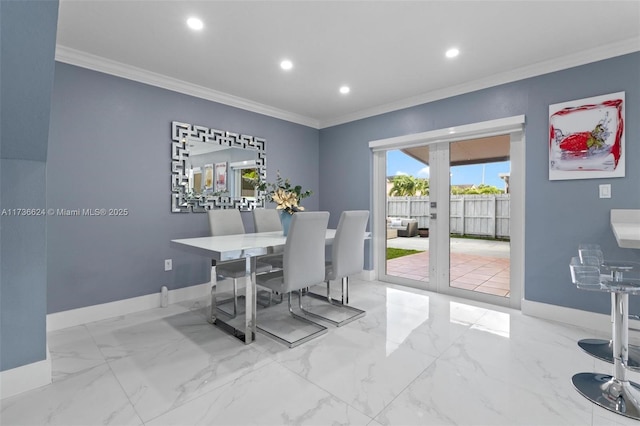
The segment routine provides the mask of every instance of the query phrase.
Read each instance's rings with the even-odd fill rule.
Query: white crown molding
[[[640,51],[640,37],[626,40],[535,64],[484,78],[426,93],[391,103],[385,104],[328,120],[321,120],[319,128],[322,129],[394,111],[419,105],[471,92],[545,74],[634,52]]]
[[[314,119],[242,98],[183,81],[178,79],[97,56],[58,44],[56,45],[55,60],[65,63],[101,72],[154,86],[208,100],[230,106],[314,128],[319,129],[319,120]]]
[[[495,86],[541,75],[634,52],[640,51],[640,37],[637,37],[535,64],[462,84],[425,93],[398,101],[381,105],[331,119],[321,120],[308,117],[193,84],[170,77],[93,55],[61,45],[57,45],[55,57],[57,61],[90,69],[204,99],[318,129],[326,128],[451,97]]]

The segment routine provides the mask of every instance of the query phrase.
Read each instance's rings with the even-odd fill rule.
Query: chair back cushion
[[[284,292],[288,292],[324,282],[325,272],[325,242],[329,216],[329,212],[297,212],[293,216],[286,242],[283,259]]]
[[[263,232],[282,231],[282,226],[278,210],[270,209],[257,209],[257,208],[253,210],[253,216],[255,232]]]
[[[208,214],[211,236],[219,236],[241,234],[245,233],[244,225],[239,210],[233,209],[219,209],[215,210],[208,210]]]
[[[335,280],[361,272],[364,266],[364,247],[365,233],[370,211],[363,210],[358,211],[344,211],[341,215],[332,247],[331,267],[327,279]]]

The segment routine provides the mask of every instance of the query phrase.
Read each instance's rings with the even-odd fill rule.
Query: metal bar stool
[[[588,338],[579,340],[578,345],[581,349],[595,358],[613,364],[613,340],[596,339],[592,338]],[[604,263],[604,258],[600,246],[596,244],[579,244],[579,250],[580,262],[585,263],[584,259],[593,258],[598,259],[599,264]],[[628,351],[628,360],[626,365],[627,369],[634,371],[640,371],[640,346],[629,344]],[[613,292],[611,297],[612,309],[612,325],[614,320],[615,304],[615,298]],[[628,315],[631,318],[636,318],[637,316]]]
[[[572,381],[579,393],[594,403],[606,409],[628,417],[640,420],[640,385],[630,381],[625,377],[629,358],[628,329],[628,303],[630,294],[640,294],[640,264],[635,262],[614,262],[604,260],[601,254],[584,252],[580,257],[572,257],[570,265],[572,281],[580,289],[594,291],[609,292],[612,296],[612,315],[613,319],[612,334],[612,342],[613,374],[609,375],[597,373],[579,373],[573,376]]]

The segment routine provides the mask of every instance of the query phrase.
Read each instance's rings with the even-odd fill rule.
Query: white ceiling
[[[640,1],[258,1],[60,0],[56,59],[171,89],[320,128],[505,82],[640,50]],[[191,16],[199,16],[206,27],[198,33],[188,29],[184,21]],[[445,58],[444,51],[453,46],[460,48],[460,56],[452,60]],[[293,60],[294,68],[287,73],[278,65],[284,57]],[[343,83],[351,86],[351,93],[342,96],[337,90]]]

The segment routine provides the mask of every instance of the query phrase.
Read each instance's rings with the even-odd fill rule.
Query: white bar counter
[[[640,249],[640,209],[612,209],[610,215],[611,225],[619,247],[624,248],[631,248]]]

